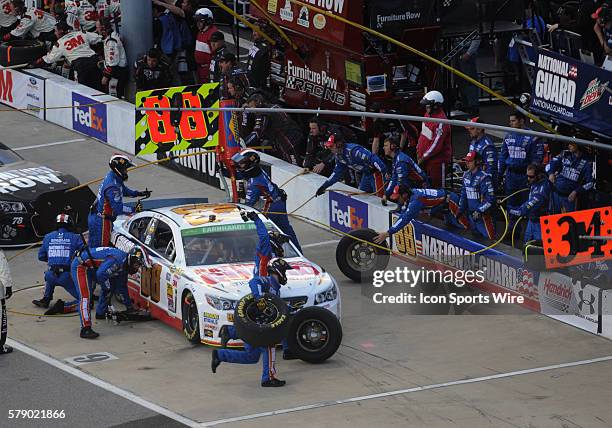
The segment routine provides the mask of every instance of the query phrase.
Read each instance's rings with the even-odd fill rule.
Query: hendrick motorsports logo
[[[296,65],[290,60],[287,61],[287,71],[286,88],[310,94],[341,106],[346,105],[346,95],[342,92],[338,91],[338,80],[329,76],[325,71],[315,71],[311,69],[306,64],[302,67]]]
[[[576,82],[570,79],[577,78],[577,70],[575,66],[571,66],[567,62],[540,54],[538,58],[538,69],[535,80],[535,96],[540,99],[570,108],[573,108],[576,95]]]
[[[603,83],[602,85],[597,77],[589,83],[585,92],[580,101],[581,105],[579,110],[582,110],[586,108],[600,100],[605,91],[609,84],[609,82]]]

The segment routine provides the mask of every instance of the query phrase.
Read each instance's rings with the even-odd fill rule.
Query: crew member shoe
[[[41,308],[45,308],[45,309],[49,308],[50,300],[51,299],[45,299],[43,298],[39,300],[33,300],[32,303],[36,306]]]
[[[218,357],[218,350],[214,349],[212,352],[211,369],[213,373],[217,373],[216,372],[217,367],[221,364],[221,360]]]
[[[13,349],[12,347],[7,345],[2,345],[4,346],[0,347],[0,355],[5,354],[12,353]]]
[[[91,329],[91,327],[86,327],[81,329],[80,336],[81,338],[90,339],[95,339],[95,338],[99,337],[99,333],[96,332]]]
[[[277,378],[272,378],[272,379],[262,382],[261,385],[263,387],[280,387],[285,386],[286,382],[287,381],[276,379]]]
[[[221,346],[225,348],[230,339],[229,329],[227,325],[223,325],[225,326],[222,326],[219,332],[219,336],[221,340]]]
[[[288,349],[287,349],[283,351],[283,360],[294,360],[298,358],[295,354]]]
[[[44,313],[44,315],[50,315],[63,314],[64,312],[64,304],[63,300],[59,299],[58,299],[53,306]]]

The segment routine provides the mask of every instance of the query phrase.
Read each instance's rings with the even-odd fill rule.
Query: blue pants
[[[291,225],[287,214],[269,214],[268,216],[281,230],[284,234],[288,235],[293,243],[298,249],[301,253],[302,250],[295,232]],[[268,209],[263,210],[267,212],[280,213],[287,213],[286,202],[284,201],[278,201],[271,204]]]
[[[374,177],[370,170],[365,170],[361,172],[361,177],[359,185],[359,190],[370,193],[374,192],[376,190],[375,185]]]
[[[110,246],[110,240],[113,222],[109,219],[104,219],[99,215],[90,213],[88,216],[88,223],[89,235],[88,244],[90,248],[105,247]]]
[[[521,174],[507,170],[505,176],[504,190],[507,196],[519,190],[524,189],[529,187],[526,172]],[[513,196],[507,200],[507,205],[508,209],[519,209],[522,204],[527,200],[528,192],[524,191]]]
[[[536,240],[540,241],[542,240],[541,231],[541,227],[539,221],[528,220],[528,221],[524,237],[524,243],[532,240]]]
[[[474,220],[471,215],[461,214],[462,215],[457,215],[459,208],[458,204],[460,199],[459,195],[455,193],[450,193],[449,208],[450,213],[447,214],[446,219],[447,223],[459,228],[476,231],[482,236],[491,240],[495,239],[495,223],[494,223],[491,215],[487,213],[482,214],[477,220]]]
[[[572,202],[569,201],[567,196],[563,196],[553,190],[551,197],[552,214],[557,214],[576,211],[577,207],[577,199]]]
[[[245,343],[244,347],[244,351],[222,349],[218,350],[218,357],[221,361],[225,362],[243,364],[256,364],[259,360],[261,355],[263,354],[263,359],[262,382],[275,378],[276,373],[275,364],[275,355],[276,351],[274,346],[270,347],[253,347]]]
[[[120,275],[110,279],[110,288],[101,283],[101,290],[96,310],[96,315],[102,315],[106,314],[110,299],[111,293],[117,293],[121,294],[127,307],[129,308],[130,299],[127,284],[127,275]]]
[[[70,306],[75,306],[78,302],[79,297],[74,283],[72,279],[70,271],[64,271],[58,276],[50,269],[45,272],[44,278],[45,282],[44,300],[52,300],[55,287],[59,285],[67,291],[76,301],[65,302],[65,307]]]

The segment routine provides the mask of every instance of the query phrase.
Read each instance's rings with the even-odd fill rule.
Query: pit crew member
[[[303,167],[317,174],[320,174],[328,177],[331,173],[333,169],[333,156],[330,151],[326,148],[324,144],[329,137],[330,132],[326,124],[316,117],[312,117],[309,121],[309,134],[307,138],[306,152],[303,164]]]
[[[213,52],[211,46],[211,36],[218,31],[218,30],[214,23],[214,19],[212,11],[207,8],[201,8],[196,11],[194,17],[198,30],[195,48],[195,61],[197,65],[197,69],[198,83],[208,83],[210,80],[211,61],[213,57]]]
[[[18,24],[18,19],[16,15],[12,13],[11,0],[0,0],[0,37],[4,37],[4,36],[12,31]]]
[[[144,255],[142,250],[136,246],[128,254],[118,249],[107,247],[91,248],[87,247],[77,254],[72,262],[71,273],[79,298],[79,310],[81,326],[80,338],[95,339],[100,335],[91,329],[90,300],[90,288],[89,281],[91,277],[95,276],[96,281],[103,285],[103,294],[100,298],[96,312],[104,307],[108,293],[114,287],[122,288],[118,281],[127,280],[127,273],[135,275],[144,264]],[[125,284],[125,291],[127,295],[127,284]],[[130,302],[129,295],[126,302]]]
[[[579,145],[573,143],[569,143],[568,148],[552,159],[550,163],[546,166],[546,172],[549,176],[549,180],[553,183],[552,204],[553,214],[575,211],[577,208],[577,200],[578,196],[589,191],[594,187],[593,172],[593,161],[589,156],[583,153]]]
[[[443,207],[447,200],[447,192],[443,189],[413,189],[406,185],[396,185],[390,199],[396,201],[401,208],[399,217],[388,231],[381,232],[374,238],[374,242],[378,244],[382,243],[385,239],[401,230],[409,223],[424,209],[429,208],[433,209]]]
[[[301,253],[301,248],[297,236],[288,219],[286,204],[287,196],[285,192],[276,185],[260,167],[260,158],[256,151],[249,149],[245,149],[240,152],[235,154],[232,158],[237,170],[239,179],[247,179],[246,205],[253,206],[257,203],[260,198],[264,198],[265,202],[263,213],[279,227],[291,240]]]
[[[70,271],[71,263],[77,250],[81,249],[83,245],[83,241],[79,235],[70,231],[73,224],[72,220],[69,215],[61,213],[56,217],[56,230],[45,235],[42,245],[39,250],[38,255],[38,261],[48,262],[48,270],[44,273],[45,285],[44,296],[39,300],[33,300],[32,303],[36,306],[44,308],[48,308],[53,296],[55,287],[58,285],[65,289],[76,300],[64,303],[60,298],[44,315],[50,315],[76,312],[78,301],[78,296]]]
[[[114,154],[110,159],[109,164],[110,170],[105,177],[98,190],[97,198],[92,205],[88,218],[89,236],[89,246],[93,248],[98,247],[105,247],[110,245],[110,238],[114,221],[120,214],[133,214],[135,209],[123,204],[123,196],[135,197],[142,196],[150,196],[151,191],[139,191],[133,190],[125,186],[124,182],[128,180],[128,169],[134,165],[128,157],[122,154]]]
[[[417,145],[417,157],[419,165],[422,166],[430,180],[431,184],[434,188],[443,188],[446,174],[445,167],[452,161],[451,129],[449,124],[430,122],[423,122],[421,132]],[[420,103],[425,106],[426,110],[425,117],[429,117],[439,119],[447,119],[443,109],[444,97],[439,91],[429,91],[423,98]]]
[[[7,336],[7,325],[8,327],[6,302],[12,295],[13,280],[11,274],[8,262],[5,256],[4,251],[0,249],[0,299],[1,309],[0,340],[0,354],[5,354],[13,352],[13,348],[5,344]]]
[[[80,30],[89,32],[95,30],[96,22],[98,19],[98,12],[96,6],[96,0],[66,0],[65,5],[66,21],[70,27],[71,27],[75,30]]]
[[[475,151],[480,155],[483,160],[482,170],[492,176],[494,189],[498,189],[498,153],[497,149],[491,140],[486,134],[484,129],[471,126],[467,126],[466,129],[470,136],[471,140],[468,152]],[[471,118],[471,122],[475,123],[479,123],[479,117]]]
[[[551,192],[551,184],[548,180],[541,165],[530,164],[527,168],[527,178],[530,184],[530,189],[527,201],[521,205],[521,207],[510,213],[516,216],[527,217],[528,221],[524,237],[524,243],[534,240],[541,241],[541,236],[540,217],[548,214],[549,201]]]
[[[7,41],[13,38],[27,38],[30,36],[34,39],[38,39],[47,42],[51,45],[57,40],[54,28],[57,23],[55,18],[50,14],[46,13],[40,9],[30,7],[26,9],[25,5],[23,0],[11,0],[12,16],[20,17],[18,25],[9,33],[4,36],[4,40]]]
[[[449,206],[450,214],[447,215],[447,222],[457,227],[464,228],[468,230],[475,230],[484,237],[491,240],[495,238],[495,225],[490,210],[495,204],[495,196],[491,176],[481,169],[482,161],[480,155],[476,152],[472,150],[464,159],[467,163],[469,170],[465,172],[462,180],[463,184],[460,196],[455,193],[451,193],[449,197]]]
[[[384,192],[384,184],[383,177],[387,171],[384,162],[376,155],[358,144],[346,143],[341,132],[333,132],[324,146],[335,155],[335,166],[332,175],[320,186],[316,192],[316,196],[323,195],[326,189],[343,178],[349,168],[357,172],[361,173],[361,180],[359,186],[360,190],[372,194],[376,193],[382,195]]]
[[[109,84],[114,77],[117,81],[116,94],[121,99],[124,95],[125,86],[129,78],[129,74],[127,66],[127,58],[125,50],[119,34],[113,31],[111,22],[107,17],[98,21],[97,26],[97,30],[104,38],[103,42],[104,50],[104,65],[103,76],[101,82],[102,88],[109,94]]]
[[[246,342],[244,346],[244,351],[222,349],[218,350],[214,349],[212,353],[211,368],[213,373],[216,373],[216,369],[222,362],[226,362],[242,364],[257,364],[262,353],[263,355],[263,367],[261,385],[263,387],[280,387],[284,386],[286,382],[276,378],[275,357],[275,346],[261,347],[253,347]],[[260,310],[264,310],[266,306],[266,302],[262,295],[268,293],[279,296],[281,287],[287,283],[286,270],[294,269],[282,258],[273,258],[268,264],[267,268],[269,276],[257,276],[250,280],[249,286],[254,297],[257,301],[257,305]]]
[[[385,156],[392,159],[392,166],[391,177],[381,201],[385,204],[387,199],[393,192],[397,185],[413,188],[423,188],[427,187],[428,179],[424,171],[406,154],[400,150],[400,142],[397,137],[393,136],[385,139],[383,147]]]

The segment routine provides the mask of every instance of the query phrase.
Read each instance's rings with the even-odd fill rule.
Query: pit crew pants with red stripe
[[[105,247],[110,246],[110,241],[113,224],[112,220],[104,218],[102,216],[95,213],[90,213],[88,217],[88,221],[89,235],[88,244],[90,248]]]
[[[245,343],[244,347],[244,351],[222,349],[218,350],[218,357],[221,361],[225,362],[243,364],[256,364],[259,360],[261,355],[263,354],[263,359],[262,382],[275,378],[276,372],[275,366],[276,352],[275,347],[253,347]]]
[[[369,193],[374,194],[376,191],[376,195],[382,197],[384,194],[384,188],[385,186],[383,177],[381,173],[377,171],[376,172],[372,172],[365,170],[362,172],[361,179],[359,185],[359,190]]]
[[[458,204],[459,200],[459,195],[452,193],[450,193],[449,208],[450,214],[448,214],[446,219],[448,223],[456,227],[468,230],[474,230],[484,237],[491,240],[495,239],[495,226],[491,215],[487,213],[481,214],[479,218],[476,220],[464,213],[459,214],[459,208]]]
[[[91,327],[90,300],[90,284],[89,284],[91,275],[88,274],[88,268],[81,264],[77,257],[73,261],[71,267],[71,272],[73,280],[76,286],[76,290],[78,295],[78,307],[80,316],[81,326],[82,328]]]

